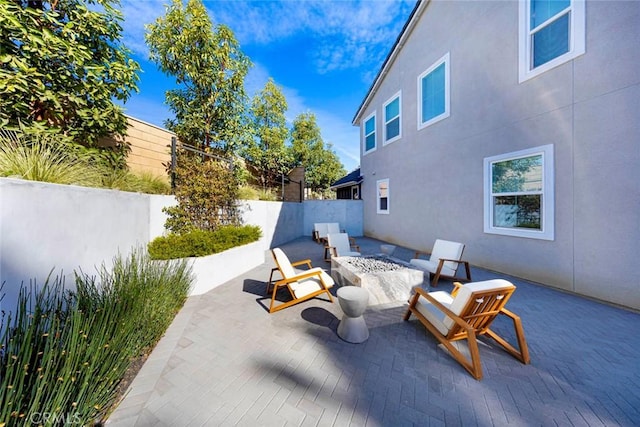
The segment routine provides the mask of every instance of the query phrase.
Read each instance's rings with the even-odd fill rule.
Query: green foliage
[[[214,27],[201,0],[189,0],[184,7],[181,0],[173,0],[164,17],[158,18],[155,23],[147,26],[146,41],[150,50],[150,59],[156,63],[164,73],[175,77],[178,88],[166,92],[166,101],[176,118],[165,123],[166,127],[177,134],[179,139],[185,143],[203,148],[210,147],[225,153],[233,152],[248,136],[248,124],[246,118],[246,96],[244,88],[244,80],[251,64],[249,60],[242,52],[232,31],[224,25]]]
[[[70,138],[53,131],[38,130],[22,128],[18,131],[0,131],[0,176],[45,182],[117,189],[125,191],[139,192],[151,194],[169,194],[171,190],[167,178],[153,175],[149,173],[133,173],[125,169],[117,169],[117,160],[113,158],[113,153],[95,148],[87,148],[72,142]]]
[[[12,1],[0,0],[0,120],[15,125],[22,123],[28,127],[55,127],[72,137],[74,141],[92,146],[101,136],[126,134],[127,122],[120,107],[113,100],[125,101],[137,87],[139,65],[129,57],[130,52],[120,43],[122,14],[114,6],[116,0]]]
[[[97,185],[100,177],[96,170],[83,158],[79,157],[69,149],[69,139],[53,133],[34,133],[30,134],[9,132],[0,132],[0,176],[7,177],[16,177],[29,180],[63,184],[75,184],[89,186]]]
[[[239,188],[238,199],[243,200],[255,200],[270,201],[274,201],[279,200],[277,196],[274,189],[270,188],[258,188],[248,185],[244,185]]]
[[[106,169],[102,175],[101,186],[105,188],[118,189],[118,190],[143,193],[148,194],[171,194],[171,187],[166,177],[155,175],[149,172],[134,173],[129,171],[115,170]]]
[[[82,274],[76,275],[77,292],[65,292],[63,280],[57,278],[41,287],[22,287],[14,316],[9,315],[2,325],[0,364],[0,425],[25,425],[43,421],[38,414],[48,414],[52,417],[46,425],[89,425],[103,418],[117,397],[117,388],[133,358],[142,354],[154,346],[184,303],[192,282],[191,273],[185,262],[153,262],[139,251],[134,251],[129,258],[115,257],[113,269],[101,268],[99,284],[95,278]]]
[[[196,229],[212,231],[223,225],[240,225],[240,214],[237,203],[238,183],[231,164],[222,160],[215,160],[181,151],[178,157],[179,161],[176,168],[176,187],[174,193],[179,205],[163,209],[169,216],[164,226],[171,232],[182,234]]]
[[[305,180],[307,185],[311,188],[312,192],[320,194],[330,192],[329,186],[347,173],[332,148],[332,144],[325,144],[321,136],[320,130],[316,122],[315,114],[309,113],[303,113],[296,117],[293,124],[291,149],[295,164],[295,166],[303,166],[305,169]]]
[[[250,243],[258,240],[261,236],[261,229],[257,226],[223,226],[214,231],[196,230],[183,234],[171,234],[154,239],[148,246],[149,253],[153,259],[169,259],[204,256],[222,252],[228,249]]]
[[[285,143],[289,132],[286,123],[287,102],[281,90],[270,78],[264,88],[253,100],[251,110],[255,139],[249,142],[244,151],[245,158],[253,167],[256,172],[257,179],[262,188],[267,188],[277,181],[279,177],[290,169],[291,160]]]

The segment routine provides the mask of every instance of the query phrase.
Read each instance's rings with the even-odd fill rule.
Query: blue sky
[[[299,113],[310,112],[315,114],[325,142],[332,143],[333,148],[347,170],[351,171],[359,165],[359,130],[350,123],[415,4],[414,0],[406,1],[368,0],[358,1],[234,1],[204,0],[213,24],[224,24],[231,28],[239,42],[242,50],[252,60],[253,66],[244,84],[250,97],[261,90],[270,76],[282,88],[289,106],[287,117],[290,123]],[[148,50],[144,42],[145,25],[164,15],[168,0],[122,0],[121,7],[125,20],[123,24],[123,42],[133,53],[133,58],[141,64],[139,90],[124,106],[126,114],[161,127],[171,113],[164,103],[164,92],[173,86],[173,79],[162,74],[155,65],[147,60]]]

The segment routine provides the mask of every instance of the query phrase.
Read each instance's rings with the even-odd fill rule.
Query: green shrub
[[[158,259],[165,260],[169,259],[204,256],[222,252],[228,249],[250,243],[259,240],[261,236],[261,229],[257,226],[223,226],[214,231],[196,230],[182,234],[177,234],[173,233],[166,236],[158,237],[148,244],[148,250],[152,259]]]
[[[2,328],[0,362],[0,425],[24,425],[42,422],[46,425],[87,425],[104,418],[117,397],[117,388],[132,360],[154,346],[186,299],[193,278],[185,261],[161,262],[153,261],[140,250],[133,252],[129,258],[115,257],[112,270],[102,267],[99,273],[99,280],[82,273],[76,275],[76,292],[65,291],[63,282],[59,277],[39,288],[34,285],[21,289],[18,305],[14,316],[3,319]],[[38,414],[49,414],[49,422],[44,421]]]

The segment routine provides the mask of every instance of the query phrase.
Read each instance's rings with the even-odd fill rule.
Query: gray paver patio
[[[476,381],[450,357],[413,317],[408,323],[401,320],[407,305],[401,302],[369,307],[364,315],[371,335],[364,344],[351,344],[341,340],[336,332],[342,313],[335,297],[332,305],[323,296],[270,315],[264,285],[274,264],[269,253],[265,264],[201,296],[190,297],[129,388],[128,394],[108,420],[108,426],[415,426],[551,426],[640,426],[640,314],[481,269],[471,268],[474,281],[504,276],[518,286],[507,307],[521,316],[531,356],[531,365],[522,364],[488,340],[483,340],[480,351],[485,379]],[[281,246],[292,260],[310,257],[314,265],[330,269],[322,259],[322,247],[305,237]],[[493,329],[513,342],[514,334],[510,323],[498,318]],[[358,238],[363,253],[378,253],[380,241]],[[410,250],[399,247],[394,255],[406,260],[412,256]],[[437,289],[451,290],[451,283],[442,280]]]

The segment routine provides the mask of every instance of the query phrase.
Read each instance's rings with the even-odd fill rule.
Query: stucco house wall
[[[360,127],[362,146],[364,120],[375,112],[377,133],[376,150],[361,156],[364,235],[428,251],[437,237],[466,243],[465,257],[473,264],[640,310],[640,285],[635,266],[640,247],[640,91],[640,1],[586,2],[586,51],[581,56],[526,81],[519,82],[518,60],[519,2],[489,1],[431,1],[418,4],[414,15],[353,121]],[[551,144],[554,152],[554,239],[543,240],[484,233],[484,201],[483,160],[489,157]],[[417,124],[418,76],[447,53],[450,59],[450,117],[419,130]],[[383,105],[401,90],[401,139],[382,145]],[[389,179],[389,214],[376,213],[376,181]]]

